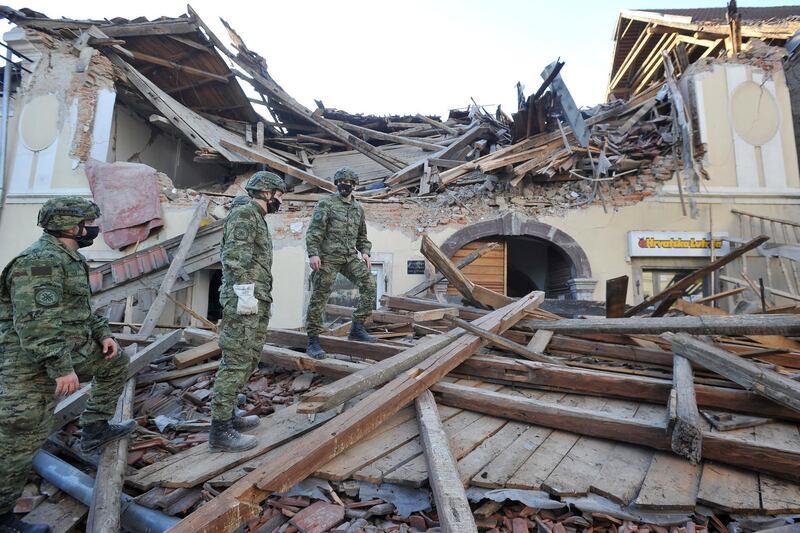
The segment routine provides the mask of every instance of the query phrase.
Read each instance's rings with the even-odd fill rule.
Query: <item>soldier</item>
[[[250,198],[249,202],[236,201],[226,219],[221,246],[223,280],[220,290],[220,300],[223,310],[219,341],[222,352],[222,358],[216,377],[212,402],[212,425],[208,443],[211,452],[234,452],[248,450],[257,445],[256,437],[239,433],[259,425],[259,416],[243,416],[235,409],[239,393],[258,364],[266,337],[270,315],[272,280],[272,242],[264,214],[278,212],[286,188],[282,179],[273,172],[257,172],[247,181],[245,188]]]
[[[90,245],[100,231],[93,221],[101,215],[95,202],[76,197],[61,197],[46,202],[38,213],[38,223],[45,231],[38,240],[9,263],[0,276],[0,480],[0,531],[50,531],[47,526],[26,524],[18,521],[11,511],[25,484],[34,455],[50,434],[54,424],[53,414],[57,395],[68,395],[79,389],[79,379],[92,381],[92,388],[80,421],[82,428],[81,447],[86,453],[130,433],[136,425],[132,419],[119,424],[107,423],[113,416],[127,376],[129,358],[120,352],[105,319],[91,312],[87,263],[76,250]]]
[[[323,312],[338,273],[341,273],[359,288],[359,304],[353,314],[352,324],[348,339],[373,343],[377,339],[367,333],[364,323],[372,311],[376,295],[376,286],[371,274],[371,244],[367,237],[364,208],[352,195],[354,186],[358,184],[358,175],[351,169],[346,167],[336,171],[333,181],[339,191],[322,199],[316,205],[312,220],[306,233],[306,243],[312,274],[313,290],[307,311],[306,330],[308,337],[307,355],[319,359],[326,355],[319,343],[319,336],[323,329]]]

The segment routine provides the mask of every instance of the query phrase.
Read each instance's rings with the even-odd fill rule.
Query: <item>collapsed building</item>
[[[431,355],[438,335],[459,346],[460,366],[442,366],[430,381],[462,480],[478,503],[477,528],[527,531],[529,522],[546,531],[674,527],[725,530],[721,516],[747,531],[789,522],[800,509],[798,415],[793,403],[771,403],[717,367],[695,370],[708,454],[663,445],[658,436],[674,371],[671,341],[658,334],[680,328],[624,329],[557,329],[561,317],[651,314],[796,313],[799,297],[800,181],[797,153],[800,79],[795,51],[800,7],[624,11],[619,17],[605,104],[579,110],[560,76],[563,62],[544,66],[541,86],[529,94],[518,85],[518,111],[511,114],[470,102],[445,116],[364,116],[318,104],[314,111],[299,103],[270,76],[266,60],[223,20],[234,49],[224,45],[193,10],[178,18],[91,20],[52,19],[31,10],[1,9],[16,27],[4,36],[9,48],[4,80],[4,170],[0,258],[4,264],[37,237],[34,216],[45,199],[61,194],[92,195],[102,208],[103,242],[81,251],[92,264],[93,302],[120,331],[123,341],[150,344],[140,352],[135,409],[145,428],[129,449],[126,491],[138,491],[137,503],[186,518],[177,531],[231,530],[249,521],[252,530],[311,529],[303,520],[344,523],[390,530],[389,522],[369,525],[369,517],[401,516],[394,526],[425,530],[443,522],[432,518],[428,497],[394,488],[435,485],[412,409],[398,410],[357,429],[349,450],[312,470],[332,485],[305,486],[269,500],[258,492],[286,492],[289,477],[267,481],[272,459],[294,473],[284,456],[303,436],[336,421],[338,404],[359,413],[355,400],[386,381],[403,392],[415,385],[389,380],[411,367],[391,366],[393,374],[332,401],[316,388],[331,378],[372,372],[369,362]],[[257,454],[210,459],[202,443],[215,356],[221,222],[247,178],[261,168],[280,172],[289,184],[282,213],[267,216],[276,249],[272,344],[248,389],[247,407],[270,418]],[[372,327],[382,342],[371,348],[337,338],[345,332],[354,288],[341,278],[328,308],[331,334],[323,342],[340,357],[317,364],[295,350],[306,343],[300,327],[310,291],[304,236],[315,201],[332,189],[331,177],[345,165],[361,176],[356,195],[365,206],[378,292]],[[778,329],[687,329],[719,336],[715,345],[794,380],[800,365],[797,325],[789,319]],[[503,335],[469,359],[478,347],[452,332],[455,315]],[[70,425],[52,448],[69,458]],[[560,404],[557,421],[547,419],[536,402]],[[296,406],[316,402],[326,407],[309,419]],[[74,408],[60,405],[60,425],[67,425]]]

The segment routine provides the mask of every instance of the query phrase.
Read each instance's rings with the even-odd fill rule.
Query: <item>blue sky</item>
[[[223,16],[240,34],[249,47],[265,57],[273,77],[295,98],[313,109],[315,97],[327,105],[355,113],[393,114],[420,113],[444,114],[451,108],[468,106],[471,96],[482,105],[500,104],[508,113],[516,111],[516,81],[522,81],[528,94],[539,86],[542,68],[559,57],[567,63],[561,73],[580,107],[603,101],[613,45],[613,34],[619,10],[690,7],[725,7],[725,1],[605,1],[573,0],[551,1],[495,0],[405,0],[398,2],[355,0],[319,1],[300,0],[251,2],[207,0],[194,0],[191,5],[225,42],[229,40],[217,18]],[[176,16],[186,11],[184,2],[133,2],[32,0],[14,8],[29,7],[53,17],[92,18]],[[778,1],[739,1],[740,6],[780,5]]]

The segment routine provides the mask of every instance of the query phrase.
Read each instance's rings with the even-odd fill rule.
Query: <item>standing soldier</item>
[[[212,402],[212,425],[208,443],[211,452],[236,452],[251,449],[257,445],[256,437],[239,433],[259,425],[259,416],[238,416],[235,409],[239,393],[258,364],[265,343],[270,315],[272,280],[272,242],[264,215],[278,211],[285,188],[282,178],[273,173],[261,171],[254,174],[244,186],[251,200],[245,203],[238,201],[228,215],[224,226],[221,250],[223,280],[220,290],[220,300],[223,310],[219,341],[222,352],[222,359],[216,377]]]
[[[323,329],[323,312],[338,273],[342,274],[359,288],[359,303],[353,314],[352,324],[348,339],[375,343],[376,338],[368,334],[364,326],[365,320],[370,316],[376,296],[376,286],[371,274],[371,244],[367,237],[364,208],[352,195],[354,186],[358,184],[358,175],[351,169],[346,167],[338,170],[333,177],[338,192],[325,197],[318,202],[306,235],[307,252],[312,270],[313,290],[307,311],[306,330],[308,337],[307,355],[319,359],[326,355],[319,343],[319,336]]]
[[[53,414],[57,395],[67,395],[79,390],[79,379],[92,380],[92,388],[80,421],[82,428],[81,447],[86,453],[130,433],[135,428],[135,421],[129,420],[119,424],[107,423],[113,416],[127,376],[129,358],[121,354],[105,319],[91,312],[87,263],[76,250],[90,245],[100,231],[93,221],[101,215],[95,202],[78,197],[62,197],[46,201],[38,215],[38,224],[45,232],[37,241],[9,263],[0,276],[0,480],[0,531],[50,531],[46,526],[26,524],[17,520],[11,511],[26,482],[34,455],[50,434],[54,424]]]

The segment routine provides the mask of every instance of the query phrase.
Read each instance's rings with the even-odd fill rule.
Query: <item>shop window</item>
[[[667,289],[694,271],[694,269],[656,268],[649,268],[643,267],[641,273],[641,277],[639,291],[643,301]],[[689,300],[695,300],[711,294],[709,283],[711,282],[707,277],[692,284],[684,293],[683,298]]]

